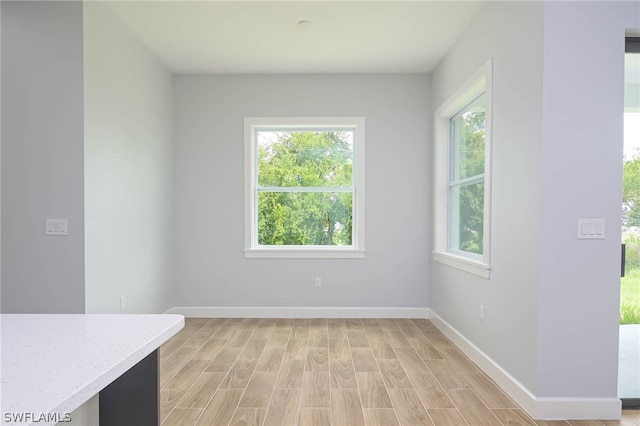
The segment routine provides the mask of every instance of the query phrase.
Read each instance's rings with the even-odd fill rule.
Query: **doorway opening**
[[[625,65],[624,154],[622,224],[623,259],[621,285],[620,313],[619,371],[618,394],[622,401],[623,408],[640,408],[640,37],[626,37]]]

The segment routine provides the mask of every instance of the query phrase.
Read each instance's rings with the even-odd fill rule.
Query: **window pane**
[[[258,164],[257,169],[258,185],[262,187],[351,187],[353,183],[353,147],[354,131],[287,131],[257,130]]]
[[[484,182],[477,182],[459,186],[452,186],[450,189],[450,204],[449,241],[450,249],[459,250],[479,254],[483,254],[484,194]]]
[[[275,192],[259,191],[258,196],[258,245],[306,245],[329,246],[352,246],[352,192]]]
[[[452,160],[451,181],[456,181],[484,173],[485,145],[485,96],[482,94],[454,116],[451,119],[451,150]]]

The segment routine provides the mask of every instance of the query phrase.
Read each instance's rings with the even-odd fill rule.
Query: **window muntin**
[[[363,257],[364,203],[364,118],[249,118],[245,120],[248,158],[246,213],[247,231],[245,253],[247,257]]]

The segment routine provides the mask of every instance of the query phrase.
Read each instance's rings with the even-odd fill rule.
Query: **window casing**
[[[435,113],[435,213],[434,217],[435,223],[434,260],[488,279],[490,275],[491,143],[491,63],[489,62],[453,96],[442,105]]]
[[[364,117],[344,117],[278,118],[261,117],[257,118],[245,118],[245,257],[294,258],[362,258],[364,254]]]

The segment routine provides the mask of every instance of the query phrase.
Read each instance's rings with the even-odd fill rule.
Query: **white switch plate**
[[[605,239],[605,219],[578,219],[578,233],[577,235],[578,239]]]
[[[68,235],[68,221],[65,219],[46,219],[46,235],[55,236],[64,236]]]

